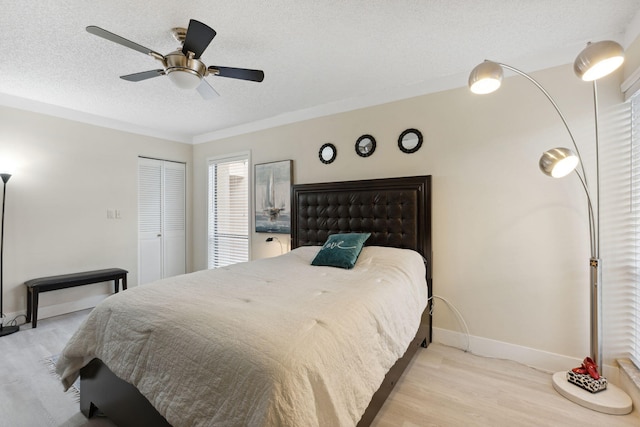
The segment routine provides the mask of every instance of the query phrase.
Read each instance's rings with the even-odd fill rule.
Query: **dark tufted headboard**
[[[372,232],[371,236],[365,244],[369,245],[388,246],[417,250],[427,261],[427,279],[431,293],[432,254],[431,247],[431,176],[406,177],[325,183],[299,184],[292,186],[292,248],[311,245],[322,245],[330,234],[350,232]]]

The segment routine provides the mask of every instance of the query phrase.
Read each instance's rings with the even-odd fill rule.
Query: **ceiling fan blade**
[[[119,44],[142,53],[156,57],[162,57],[164,56],[154,51],[129,40],[96,26],[87,26],[85,30],[90,33]]]
[[[191,18],[187,31],[182,51],[185,56],[188,55],[189,50],[194,53],[194,58],[198,59],[216,35],[216,31],[205,24]]]
[[[128,81],[136,82],[160,76],[165,74],[165,71],[162,69],[155,70],[151,70],[122,76],[119,77]]]
[[[262,82],[264,78],[264,72],[261,70],[256,70],[239,68],[225,67],[213,66],[209,66],[208,69],[209,73],[217,76],[253,81],[258,82]]]
[[[204,79],[203,78],[200,84],[196,89],[199,93],[203,99],[208,100],[216,98],[220,96],[218,92]]]

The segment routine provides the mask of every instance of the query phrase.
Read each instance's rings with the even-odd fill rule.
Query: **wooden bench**
[[[37,328],[37,320],[39,293],[44,292],[114,280],[115,293],[119,292],[119,282],[122,281],[122,289],[127,290],[127,275],[128,271],[120,268],[111,268],[108,269],[89,271],[78,273],[44,277],[29,280],[25,282],[27,289],[27,306],[26,323],[32,321],[32,328]]]

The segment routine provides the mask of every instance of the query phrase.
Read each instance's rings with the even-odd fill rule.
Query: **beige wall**
[[[121,132],[9,108],[0,108],[0,160],[11,158],[19,165],[8,185],[5,244],[5,314],[25,312],[24,281],[38,276],[115,266],[129,269],[131,284],[137,283],[137,159],[139,155],[187,162],[188,186],[188,218],[192,218],[188,241],[190,270],[206,269],[206,158],[250,149],[253,164],[292,158],[295,183],[431,174],[433,178],[434,291],[460,309],[474,337],[580,358],[588,349],[588,248],[587,219],[584,195],[576,179],[553,180],[540,174],[537,164],[540,154],[550,147],[571,145],[566,132],[549,102],[525,78],[507,78],[501,91],[480,98],[461,88],[192,146]],[[533,74],[551,92],[565,114],[586,160],[592,158],[593,122],[590,85],[579,81],[568,65]],[[41,305],[44,316],[90,306],[110,291],[104,284],[43,294]],[[408,127],[420,128],[425,139],[422,149],[408,156],[397,149],[397,136]],[[621,100],[619,85],[622,72],[600,83],[602,109]],[[462,331],[448,306],[436,301],[435,326],[440,331]],[[280,245],[263,241],[268,236],[252,234],[251,255],[253,259],[280,254]],[[369,158],[359,158],[353,150],[356,139],[367,132],[379,142],[376,152]],[[324,142],[332,142],[339,148],[336,162],[323,166],[316,153]],[[107,220],[106,209],[120,209],[123,219]]]
[[[197,269],[206,268],[206,157],[250,149],[253,164],[288,159],[294,160],[294,183],[302,183],[429,174],[433,176],[433,219],[434,291],[455,305],[466,319],[472,335],[558,354],[581,357],[588,353],[588,270],[589,248],[586,201],[578,180],[573,177],[555,181],[539,172],[537,161],[544,150],[558,146],[570,146],[568,135],[551,104],[524,78],[507,78],[500,92],[480,97],[462,88],[196,145],[194,150],[194,264]],[[578,80],[569,65],[538,72],[534,75],[554,96],[566,116],[579,144],[592,145],[593,133],[591,86]],[[421,130],[425,138],[424,145],[417,153],[409,155],[397,150],[397,136],[409,126]],[[436,302],[435,327],[446,330],[461,331],[460,325],[445,304]],[[369,158],[359,158],[354,151],[355,140],[364,133],[372,134],[378,141],[377,151]],[[276,255],[281,251],[278,245],[264,243],[266,235],[252,234],[252,258]],[[600,84],[601,102],[605,104],[620,101],[619,74]],[[325,142],[334,142],[338,150],[336,162],[324,166],[318,159],[318,149]],[[590,157],[593,149],[580,147],[585,157]]]
[[[134,286],[137,282],[137,166],[139,155],[186,162],[190,184],[192,146],[108,129],[10,108],[0,107],[0,161],[15,163],[16,169],[7,185],[6,204],[4,266],[4,312],[10,315],[25,312],[26,304],[24,281],[36,277],[113,267],[129,269],[129,282]],[[92,306],[112,289],[110,285],[99,284],[41,294],[40,309],[43,317]],[[119,209],[122,219],[107,219],[107,209]],[[191,199],[188,194],[189,214]]]

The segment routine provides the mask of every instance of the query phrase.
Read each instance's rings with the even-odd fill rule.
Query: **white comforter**
[[[388,370],[402,354],[416,333],[427,301],[424,264],[421,256],[414,251],[379,247],[365,247],[353,270],[309,265],[320,247],[302,247],[282,256],[184,275],[133,288],[111,296],[94,309],[66,346],[57,367],[66,388],[77,378],[80,368],[93,358],[98,357],[119,377],[134,385],[174,427],[217,426],[352,426],[357,423]]]

